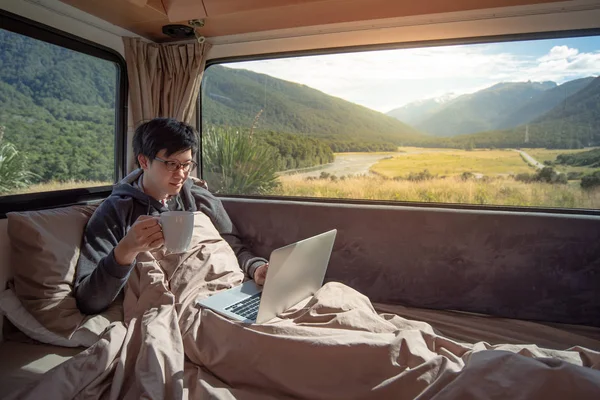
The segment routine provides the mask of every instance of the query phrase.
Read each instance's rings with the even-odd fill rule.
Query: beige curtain
[[[125,37],[124,41],[129,85],[130,107],[133,119],[134,128],[144,122],[156,117],[172,117],[190,123],[193,116],[208,51],[210,47],[209,43],[163,44],[148,43],[136,38]]]

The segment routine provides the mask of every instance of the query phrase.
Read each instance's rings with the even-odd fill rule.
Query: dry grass
[[[478,150],[470,151],[460,150],[428,149],[429,151],[424,153],[400,155],[390,159],[382,160],[372,167],[372,171],[385,177],[402,177],[412,173],[417,173],[427,169],[432,175],[451,176],[460,175],[465,172],[470,172],[475,174],[492,175],[504,175],[535,172],[535,169],[527,165],[517,152],[501,150]],[[419,151],[417,148],[412,151]]]
[[[329,179],[307,180],[293,176],[280,177],[281,186],[273,194],[283,196],[294,196],[330,198],[430,202],[465,204],[547,207],[600,209],[600,191],[585,192],[577,185],[554,185],[542,183],[528,183],[518,182],[510,178],[497,178],[486,181],[473,179],[464,181],[457,177],[416,182],[386,179],[381,177],[365,177],[349,178],[333,181]]]
[[[113,182],[85,181],[69,181],[67,182],[51,182],[40,184],[36,184],[23,189],[17,190],[10,193],[11,195],[16,194],[20,194],[33,193],[54,191],[81,188],[103,186],[113,185]]]
[[[542,183],[525,183],[502,177],[486,180],[473,179],[464,181],[457,177],[416,182],[388,179],[381,177],[358,177],[333,180],[327,179],[306,180],[297,176],[283,176],[279,177],[280,186],[270,194],[281,196],[381,200],[425,202],[437,202],[444,203],[543,207],[600,209],[600,190],[588,192],[581,190],[578,184],[554,185]],[[10,193],[15,194],[53,191],[86,187],[112,185],[112,182],[73,182],[60,183],[56,182],[31,186],[26,190]]]

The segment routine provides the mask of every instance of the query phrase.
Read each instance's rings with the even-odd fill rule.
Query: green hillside
[[[114,146],[116,66],[112,63],[0,29],[0,125],[5,126],[4,141],[14,144],[28,159],[29,169],[41,177],[40,181],[55,180],[89,180],[112,181],[114,169]]]
[[[274,78],[267,75],[239,69],[227,68],[217,64],[206,69],[203,81],[203,122],[208,125],[249,127],[253,125],[257,115],[263,110],[255,126],[259,129],[263,130],[306,135],[326,140],[337,151],[377,150],[392,149],[396,146],[409,140],[422,137],[416,130],[386,115],[326,94],[306,86]],[[362,148],[346,148],[353,143]]]
[[[596,168],[600,167],[600,149],[594,149],[587,151],[580,152],[573,154],[561,154],[556,157],[556,163],[558,164],[574,166],[583,166],[587,167]]]

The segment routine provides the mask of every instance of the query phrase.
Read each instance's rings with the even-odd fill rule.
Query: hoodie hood
[[[134,183],[140,178],[143,173],[143,169],[139,168],[129,174],[114,186],[110,197],[115,196],[119,198],[131,198],[149,209],[147,215],[168,211],[168,208],[159,201],[148,195],[138,188],[134,187]],[[184,203],[190,203],[186,201],[189,196],[190,188],[193,184],[192,180],[188,178],[184,183],[180,192],[180,194]]]

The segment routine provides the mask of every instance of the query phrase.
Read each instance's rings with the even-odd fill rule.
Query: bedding
[[[205,215],[196,212],[194,234],[190,248],[185,254],[165,254],[164,250],[140,254],[126,288],[123,305],[124,321],[110,324],[96,344],[50,371],[36,385],[21,392],[19,398],[29,399],[44,398],[63,399],[80,398],[127,399],[237,398],[241,399],[288,398],[324,399],[405,399],[486,398],[537,399],[574,397],[579,399],[600,398],[600,352],[578,346],[558,351],[531,345],[470,343],[446,337],[427,323],[376,311],[368,298],[343,284],[332,282],[270,322],[262,325],[249,325],[229,320],[196,305],[195,300],[241,283],[244,279],[234,254]]]

